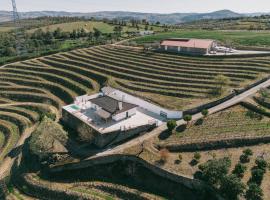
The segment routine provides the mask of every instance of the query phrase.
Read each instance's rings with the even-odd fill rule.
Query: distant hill
[[[178,24],[180,28],[191,29],[196,29],[217,30],[270,30],[270,15],[262,15],[258,16],[244,16],[232,18],[214,19],[205,19],[194,21],[187,22]]]
[[[116,18],[121,19],[146,19],[151,22],[155,22],[159,21],[163,24],[176,24],[194,21],[205,19],[212,19],[231,18],[244,16],[247,14],[241,14],[233,12],[229,10],[222,10],[208,13],[177,13],[167,14],[145,13],[134,12],[112,11],[107,11],[88,13],[69,12],[59,11],[44,11],[22,12],[21,14],[22,18],[33,18],[45,16],[61,16],[80,17],[84,17],[89,18],[93,17],[98,18],[105,18],[112,19]],[[8,11],[0,11],[0,22],[8,21],[12,21],[12,12]]]

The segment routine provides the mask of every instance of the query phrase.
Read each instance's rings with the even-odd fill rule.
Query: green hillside
[[[236,46],[249,46],[266,47],[270,47],[270,31],[262,31],[258,32],[252,31],[220,31],[200,30],[180,30],[182,31],[177,31],[157,34],[155,35],[148,36],[141,38],[134,39],[134,41],[140,44],[148,43],[159,42],[164,39],[169,38],[193,38],[210,39],[214,39],[219,41],[223,43],[228,43],[232,44]]]

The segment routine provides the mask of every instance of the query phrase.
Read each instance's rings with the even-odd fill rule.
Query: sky
[[[58,11],[85,12],[104,11],[135,11],[140,12],[163,13],[172,13],[177,12],[181,13],[192,12],[208,12],[225,9],[229,9],[241,13],[264,12],[270,12],[270,0],[16,0],[18,11],[39,11],[43,10]],[[0,10],[12,10],[11,0],[0,0]]]

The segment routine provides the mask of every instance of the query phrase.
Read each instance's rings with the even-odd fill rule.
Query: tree
[[[115,26],[114,28],[114,32],[117,37],[120,37],[123,29],[122,26]]]
[[[250,182],[256,183],[256,184],[260,185],[263,179],[263,178],[265,171],[263,169],[255,168],[251,171],[252,176],[250,180]]]
[[[242,154],[240,157],[240,162],[242,163],[246,163],[250,162],[250,159],[248,155],[246,154]]]
[[[248,156],[252,156],[253,154],[252,150],[248,148],[244,150],[243,149],[243,153],[247,155]]]
[[[205,119],[209,113],[210,112],[206,109],[203,109],[201,113],[204,117]]]
[[[96,41],[100,39],[98,38],[100,38],[102,33],[100,32],[102,31],[97,30],[99,29],[94,28],[94,37]]]
[[[232,173],[236,175],[237,177],[242,178],[243,178],[245,172],[247,168],[246,166],[240,163],[236,164],[236,165]]]
[[[167,123],[167,127],[170,132],[171,132],[176,128],[177,124],[175,120],[169,120]]]
[[[222,95],[225,89],[229,84],[230,83],[230,79],[227,77],[223,75],[217,75],[214,80],[216,85],[216,87],[214,89],[212,93],[215,95],[219,95],[218,96]]]
[[[262,200],[263,198],[263,192],[261,188],[256,184],[254,183],[250,183],[249,186],[248,190],[246,192],[245,196],[246,200]]]
[[[237,200],[239,196],[244,194],[245,186],[237,176],[233,174],[234,175],[229,175],[224,177],[221,181],[220,190],[221,194],[227,199],[232,200]]]
[[[258,157],[260,158],[257,158],[255,162],[257,166],[257,168],[261,169],[265,171],[266,171],[267,165],[268,165],[266,161],[262,158]]]
[[[193,156],[193,160],[191,161],[191,165],[197,165],[199,163],[201,156],[202,155],[198,152],[195,152]]]
[[[201,156],[202,155],[198,152],[195,152],[193,158],[198,161],[200,160]]]
[[[192,120],[192,116],[190,115],[185,115],[184,117],[184,121],[187,122],[188,127],[191,120]]]
[[[222,179],[228,174],[229,169],[231,165],[231,160],[227,157],[220,159],[214,159],[210,160],[203,164],[199,165],[199,169],[201,170],[202,176],[201,174],[201,179],[208,183],[210,185],[215,187],[216,186],[220,184]]]
[[[6,56],[15,56],[16,54],[16,49],[12,47],[6,47],[4,50],[3,55]]]

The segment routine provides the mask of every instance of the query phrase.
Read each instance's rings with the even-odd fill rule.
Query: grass
[[[270,47],[270,31],[262,31],[258,32],[252,31],[217,31],[197,30],[183,30],[179,31],[171,32],[157,34],[153,36],[148,36],[141,38],[133,39],[139,44],[157,42],[158,42],[164,39],[171,38],[193,38],[208,39],[212,39],[217,40],[223,43],[231,43],[235,46],[247,46],[266,47]]]
[[[0,133],[0,150],[2,148],[5,142],[5,136],[1,131]]]
[[[84,29],[88,32],[93,32],[94,28],[95,28],[99,30],[104,33],[109,33],[113,32],[113,26],[110,25],[103,22],[84,21],[80,21],[78,22],[74,22],[68,23],[56,24],[42,27],[40,28],[44,31],[50,30],[48,31],[53,31],[57,29],[57,28],[61,28],[64,32],[71,32],[75,29]],[[33,33],[33,32],[38,29],[32,29],[27,32]]]
[[[8,32],[14,29],[14,27],[10,27],[6,26],[8,27],[2,26],[0,26],[0,32]]]
[[[57,29],[57,28],[61,28],[63,32],[71,32],[75,29],[85,29],[86,32],[93,32],[95,28],[99,30],[103,33],[113,33],[114,25],[108,24],[103,22],[91,21],[79,21],[77,22],[64,23],[60,24],[55,24],[41,27],[42,30],[45,31],[50,30],[48,31],[53,31]],[[131,27],[130,24],[126,24],[128,25],[123,27],[123,32],[127,32],[127,31],[131,32],[133,31],[137,32],[137,28]],[[162,31],[163,29],[162,27],[156,26],[149,26],[150,29],[152,27],[154,31]],[[37,30],[37,28],[27,31],[30,33],[32,33]],[[140,30],[144,30],[145,26],[141,25],[139,27]],[[0,29],[1,31],[1,26]]]

